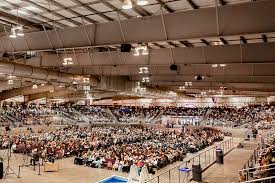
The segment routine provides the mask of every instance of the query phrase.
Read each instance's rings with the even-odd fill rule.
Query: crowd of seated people
[[[88,118],[90,122],[110,122],[110,120],[111,120],[109,116],[105,110],[105,108],[98,106],[90,106],[78,105],[80,106],[75,106],[75,109],[79,112],[83,114]]]
[[[38,131],[40,132],[14,134],[10,135],[6,134],[0,136],[0,148],[7,148],[9,140],[11,140],[14,152],[31,154],[33,156],[38,156],[44,159],[54,159],[66,157],[76,156],[75,161],[76,164],[84,164],[92,167],[109,169],[128,172],[131,165],[135,163],[139,168],[146,164],[151,173],[169,164],[184,158],[187,152],[196,152],[214,143],[223,139],[223,133],[215,129],[210,128],[200,129],[191,129],[184,132],[156,128],[134,127],[127,126],[119,127],[114,127],[110,126],[100,127],[93,126],[84,128],[74,127],[68,127],[48,132]]]
[[[47,118],[48,116],[52,116],[53,114],[46,106],[42,105],[32,105],[28,106],[18,105],[10,106],[6,105],[2,107],[2,109],[6,115],[10,115],[15,121],[20,123],[20,125],[27,125],[44,124],[48,122]]]
[[[119,122],[126,123],[139,123],[143,121],[142,115],[143,117],[143,111],[141,107],[129,106],[128,107],[122,106],[111,106],[109,108],[114,115],[118,120]]]
[[[50,109],[43,105],[31,105],[27,107],[22,105],[15,105],[11,106],[3,106],[0,117],[0,121],[6,122],[7,118],[4,116],[8,115],[13,116],[16,120],[22,124],[40,124],[46,121],[46,116],[51,115],[66,114],[67,117],[76,122],[81,121],[83,116],[89,119],[90,122],[113,122],[112,117],[105,111],[110,110],[120,123],[151,123],[159,114],[173,116],[185,116],[199,117],[202,124],[215,126],[238,127],[250,128],[255,127],[258,129],[266,129],[270,128],[271,123],[275,118],[275,107],[271,105],[259,106],[248,106],[240,108],[232,107],[206,107],[202,108],[176,107],[151,107],[147,108],[143,107],[121,106],[91,106],[69,105],[53,105]]]
[[[150,107],[146,108],[143,108],[144,119],[145,123],[151,123],[152,121],[153,120],[160,114],[163,109],[162,107]]]
[[[266,129],[270,128],[270,123],[274,118],[275,120],[275,107],[273,106],[267,105],[265,106],[248,106],[240,108],[236,108],[218,107],[210,108],[208,109],[207,124],[218,126],[237,127],[241,127],[250,128],[255,127],[258,129]]]
[[[244,171],[240,171],[239,173],[239,177],[240,181],[244,181],[254,179],[258,179],[270,177],[275,176],[275,139],[273,136],[273,140],[263,146],[255,151],[257,159],[258,158],[255,163],[251,163],[250,169]],[[270,182],[270,180],[266,180],[266,182]],[[255,181],[258,182],[262,182],[260,181]]]
[[[193,107],[195,108],[183,107],[168,107],[164,109],[164,114],[167,115],[184,116],[204,116],[206,113],[208,109],[209,108],[201,108]]]

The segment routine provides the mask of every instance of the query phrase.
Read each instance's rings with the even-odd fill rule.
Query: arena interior
[[[0,0],[0,183],[187,183],[191,182],[216,183],[275,183],[275,177],[275,21],[275,0]]]

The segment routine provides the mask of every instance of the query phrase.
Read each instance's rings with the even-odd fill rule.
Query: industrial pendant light
[[[124,0],[123,3],[122,8],[126,10],[129,9],[131,9],[133,6],[131,0]]]
[[[146,0],[137,0],[137,5],[143,6],[148,4],[148,1]]]

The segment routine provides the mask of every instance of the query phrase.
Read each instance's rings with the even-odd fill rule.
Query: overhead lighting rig
[[[185,86],[190,87],[192,86],[192,82],[185,82]]]
[[[148,77],[143,77],[142,79],[142,83],[149,83],[150,82],[150,78]]]
[[[212,64],[211,66],[214,68],[221,67],[225,67],[227,65],[225,64]]]
[[[134,52],[134,56],[147,55],[149,54],[148,47],[145,45],[141,45],[137,47],[136,47]]]
[[[22,25],[19,25],[11,28],[11,34],[8,36],[11,38],[16,38],[17,36],[21,37],[24,36],[23,27]]]
[[[146,92],[146,88],[145,87],[141,87],[141,83],[139,82],[137,82],[136,85],[135,92],[141,94],[145,92]]]
[[[179,89],[180,91],[184,91],[185,90],[185,86],[180,86]]]
[[[124,0],[123,2],[122,9],[129,10],[127,9],[132,9],[133,8],[133,4],[131,0]],[[148,0],[136,0],[137,5],[142,6],[147,5],[149,3]]]
[[[9,79],[8,81],[8,85],[13,85],[14,84],[13,80]]]
[[[64,58],[64,59],[62,64],[65,65],[73,65],[73,61],[71,57],[68,57]]]
[[[149,72],[148,67],[140,67],[139,70],[139,74],[148,74]]]

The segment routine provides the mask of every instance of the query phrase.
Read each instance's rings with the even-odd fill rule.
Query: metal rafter
[[[23,8],[25,12],[26,12],[33,15],[42,19],[45,19],[47,21],[51,21],[53,20],[45,16],[41,15],[40,14],[27,9]],[[10,2],[6,0],[2,0],[6,3],[7,3],[13,7],[13,8],[18,9],[22,9],[22,7],[14,3]],[[56,23],[60,26],[63,27],[67,27],[67,25],[60,23]],[[52,28],[52,25],[51,25],[47,23],[45,23],[46,27],[51,28]],[[44,24],[44,22],[40,21],[35,19],[35,21],[36,21],[40,24]]]
[[[17,20],[23,24],[27,27],[40,29],[42,28],[40,24],[39,26],[38,24],[28,20],[22,19],[24,18],[18,17],[16,16],[5,12],[0,10],[0,15],[1,19],[3,19],[5,20],[4,21],[8,22],[7,21],[15,24],[17,21]],[[4,18],[6,18],[9,20],[4,19]]]
[[[191,0],[186,0],[189,5],[194,9],[198,9],[199,8],[198,5],[197,5]]]
[[[219,38],[221,42],[225,45],[229,43],[223,38]]]
[[[65,20],[78,26],[80,26],[83,24],[76,21],[72,20],[71,19],[60,14],[53,11],[38,4],[29,0],[23,0],[26,2],[34,6],[43,10],[44,11],[49,12],[47,13],[52,13],[53,15]]]
[[[84,3],[83,3],[78,0],[70,0],[78,4],[79,5],[83,6],[84,8],[92,12],[97,14],[101,17],[109,21],[113,21],[114,19],[111,18],[100,12],[89,6]]]
[[[75,15],[76,16],[80,16],[87,21],[91,23],[96,23],[96,21],[92,19],[82,15],[82,14],[79,13],[69,8],[67,10],[66,7],[65,7],[61,4],[53,0],[48,0],[48,2],[50,2],[52,4],[61,8],[65,8],[65,10]],[[80,2],[78,1],[78,3],[82,3]],[[86,9],[88,8],[86,7],[85,7]]]
[[[180,47],[178,45],[170,41],[167,43],[174,47],[177,48],[175,47]]]
[[[179,41],[179,42],[187,47],[193,47],[193,44],[187,41]]]
[[[262,36],[263,42],[268,42],[268,39],[266,35],[264,34],[260,35]]]
[[[101,3],[113,10],[117,11],[118,12],[126,18],[129,19],[131,18],[131,16],[127,14],[119,9],[118,9],[114,6],[108,2],[104,0],[100,0]]]
[[[202,43],[203,43],[207,46],[211,45],[210,44],[209,42],[204,39],[200,39]]]
[[[174,12],[174,10],[173,10],[167,5],[166,4],[166,3],[161,0],[155,0],[162,5],[164,9],[170,13]]]
[[[242,44],[246,44],[247,42],[247,41],[244,36],[240,36],[240,41],[241,39]]]
[[[164,48],[166,47],[157,43],[153,43],[154,45],[160,48]]]

